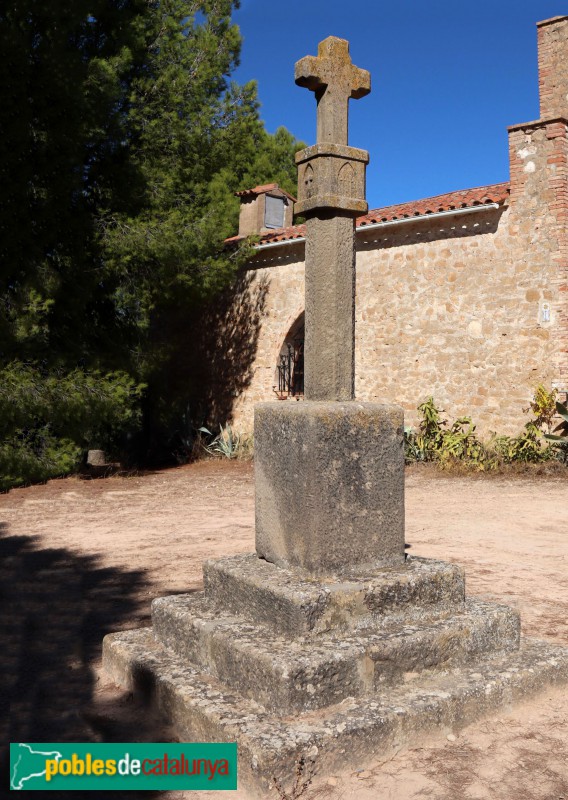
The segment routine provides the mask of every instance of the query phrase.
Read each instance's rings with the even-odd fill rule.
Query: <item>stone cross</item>
[[[295,155],[298,168],[298,198],[294,213],[306,217],[304,391],[306,403],[266,403],[255,406],[256,551],[260,558],[277,566],[299,568],[313,575],[341,575],[366,574],[369,567],[404,565],[404,483],[403,410],[397,407],[354,401],[355,293],[355,218],[367,212],[364,175],[369,153],[347,145],[347,110],[349,97],[360,97],[371,89],[369,74],[351,64],[348,42],[331,37],[320,44],[318,58],[306,57],[296,64],[296,82],[315,91],[318,104],[318,142]]]
[[[345,40],[332,36],[319,43],[317,57],[306,56],[295,64],[295,76],[296,84],[314,91],[317,99],[317,143],[348,144],[348,100],[361,98],[370,92],[370,75],[368,71],[358,68],[352,64],[349,52],[349,43]]]
[[[352,64],[347,40],[329,37],[319,44],[317,57],[307,56],[296,63],[295,70],[296,83],[315,92],[317,103],[317,144],[295,155],[298,166],[298,201],[294,212],[306,216],[305,349],[304,393],[307,400],[336,401],[352,400],[354,396],[355,307],[355,217],[368,211],[365,199],[365,167],[369,160],[366,151],[348,147],[348,98],[360,98],[370,92],[370,74]]]

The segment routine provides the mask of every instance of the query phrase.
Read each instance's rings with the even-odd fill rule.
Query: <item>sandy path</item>
[[[1,584],[11,612],[3,621],[3,651],[0,660],[11,699],[11,721],[3,741],[158,740],[169,732],[100,675],[100,638],[110,630],[147,624],[150,600],[157,595],[197,589],[201,581],[201,563],[205,557],[253,550],[254,491],[251,464],[204,462],[139,477],[88,481],[68,479],[0,495]],[[448,478],[415,469],[407,474],[407,538],[413,554],[452,560],[465,566],[469,594],[508,603],[522,611],[524,633],[568,644],[568,483],[561,479]],[[311,786],[301,797],[456,800],[568,800],[568,694],[557,689],[514,711],[471,726],[451,741],[438,739],[380,764],[362,766]]]

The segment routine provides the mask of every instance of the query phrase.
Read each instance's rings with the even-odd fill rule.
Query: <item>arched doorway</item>
[[[304,341],[305,315],[303,311],[302,313],[291,327],[286,336],[278,357],[276,372],[276,385],[274,389],[279,399],[286,399],[290,397],[301,398],[304,392]]]

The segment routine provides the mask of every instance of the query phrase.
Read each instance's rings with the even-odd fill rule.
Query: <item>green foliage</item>
[[[184,449],[179,433],[189,401],[194,405],[196,390],[193,372],[184,355],[188,345],[188,325],[204,305],[233,280],[251,252],[247,243],[235,251],[224,248],[224,239],[237,231],[239,203],[233,192],[270,180],[278,180],[288,187],[295,181],[294,151],[301,146],[284,128],[270,137],[259,118],[255,82],[241,87],[227,80],[238,59],[241,41],[237,26],[231,22],[232,1],[226,0],[192,3],[187,0],[165,0],[148,8],[146,23],[154,33],[142,69],[132,80],[127,126],[130,158],[142,187],[138,203],[101,214],[100,225],[105,261],[119,284],[114,296],[119,317],[130,321],[138,339],[133,352],[139,376],[149,386],[144,404],[146,453],[163,460]]]
[[[126,374],[117,372],[104,375],[76,369],[69,373],[46,373],[35,365],[13,362],[0,371],[0,490],[31,482],[65,474],[76,469],[85,450],[89,448],[108,449],[111,453],[121,446],[123,438],[139,425],[139,399],[143,386],[138,385]]]
[[[542,445],[542,431],[530,420],[525,426],[522,432],[516,437],[501,436],[495,437],[492,441],[495,451],[503,463],[541,463],[551,459],[553,454],[552,449]]]
[[[495,460],[475,432],[476,427],[468,416],[456,419],[448,429],[448,422],[441,417],[443,411],[436,406],[432,396],[417,407],[421,417],[417,433],[408,428],[405,431],[405,458],[407,463],[419,461],[438,462],[443,468],[459,461],[470,468],[478,470],[488,470],[496,467]]]
[[[470,417],[463,417],[456,420],[452,425],[449,430],[444,433],[440,457],[442,463],[454,461],[460,461],[478,470],[489,470],[494,469],[496,465],[495,460],[491,455],[486,447],[476,434],[476,428]]]
[[[557,458],[564,464],[568,464],[568,403],[563,404],[557,401],[555,407],[556,414],[561,418],[561,422],[554,429],[554,433],[546,433],[544,438],[553,443],[551,446],[555,452]]]
[[[404,427],[404,443],[405,461],[407,464],[419,462],[426,460],[424,450],[419,445],[417,441],[417,436],[414,430],[409,426]]]
[[[498,436],[493,439],[493,445],[496,453],[503,463],[540,463],[550,460],[554,455],[554,450],[543,442],[543,436],[545,431],[549,432],[555,412],[555,406],[556,390],[549,391],[540,383],[536,388],[534,396],[525,413],[532,412],[533,417],[527,422],[519,435],[515,437]]]
[[[532,416],[517,437],[493,435],[486,443],[476,435],[476,427],[469,416],[460,418],[450,424],[440,415],[444,412],[437,407],[431,396],[417,408],[421,416],[417,431],[407,427],[404,434],[406,463],[435,461],[443,468],[459,463],[468,469],[483,471],[491,471],[504,464],[523,463],[542,463],[556,457],[568,463],[568,447],[564,436],[555,436],[550,434],[555,415],[559,414],[564,420],[556,429],[568,433],[568,410],[556,401],[556,390],[549,391],[541,384],[536,388],[534,397],[525,412],[532,411]],[[555,442],[557,448],[546,444],[544,440]]]
[[[220,425],[220,432],[216,437],[208,428],[201,426],[198,431],[206,434],[212,438],[208,444],[202,445],[208,454],[223,457],[230,459],[239,458],[245,458],[251,455],[251,442],[246,438],[232,428],[229,423],[224,427]]]
[[[137,184],[122,141],[127,97],[122,92],[145,48],[144,38],[137,29],[146,9],[146,1],[65,0],[55,3],[39,0],[7,0],[0,11],[0,83],[3,92],[0,107],[0,164],[3,188],[0,198],[0,351],[3,365],[17,358],[71,361],[75,365],[82,361],[113,360],[116,339],[124,339],[124,327],[109,298],[113,282],[102,261],[96,222],[98,213],[110,203],[125,203]]]
[[[436,407],[433,397],[431,395],[427,400],[418,406],[418,410],[422,418],[419,425],[419,429],[416,441],[419,450],[423,455],[423,461],[429,461],[437,460],[439,454],[442,449],[446,423],[440,416],[441,410]]]
[[[248,130],[248,139],[243,135],[239,150],[233,154],[234,162],[213,177],[209,189],[211,201],[217,209],[222,210],[223,226],[227,236],[234,234],[238,230],[239,202],[233,192],[275,181],[282,188],[294,196],[297,192],[297,178],[294,157],[299,150],[305,147],[304,143],[295,139],[284,127],[280,127],[273,135],[267,134],[258,122],[255,130]],[[248,88],[255,98],[256,86],[253,82]],[[257,104],[255,99],[249,107],[256,112]]]
[[[242,37],[230,16],[239,3],[225,0],[8,0],[0,7],[0,86],[0,172],[0,370],[19,399],[2,424],[2,458],[14,484],[68,471],[77,461],[79,450],[103,435],[119,440],[128,426],[137,455],[144,460],[161,448],[166,459],[184,447],[180,431],[187,430],[188,397],[200,391],[191,372],[177,370],[188,347],[188,325],[202,306],[231,281],[251,250],[226,251],[222,240],[235,232],[239,207],[233,191],[274,180],[292,192],[295,185],[294,152],[301,146],[284,128],[269,136],[260,120],[254,81],[242,87],[228,81],[238,61]],[[28,386],[35,401],[25,401],[17,385]]]
[[[556,414],[556,406],[557,390],[555,389],[548,391],[543,384],[538,384],[535,390],[534,396],[527,409],[524,409],[525,413],[531,411],[534,417],[531,423],[540,430],[550,432],[554,418]]]
[[[122,312],[152,334],[144,342],[142,358],[152,359],[146,348],[164,348],[164,342],[153,336],[165,315],[172,317],[182,307],[186,315],[197,304],[210,297],[229,282],[249,251],[233,253],[224,249],[224,239],[237,231],[238,203],[233,191],[251,186],[260,180],[281,180],[287,187],[295,181],[294,153],[301,145],[283,128],[273,136],[266,133],[259,117],[255,82],[240,87],[226,79],[238,61],[241,40],[238,27],[231,22],[232,1],[224,0],[195,3],[184,0],[164,0],[149,7],[145,20],[153,35],[143,67],[132,80],[129,111],[125,125],[130,140],[129,155],[143,191],[137,204],[123,210],[110,210],[100,218],[106,261],[120,277],[120,295],[116,298]]]
[[[11,488],[41,481],[51,478],[65,475],[76,470],[81,459],[81,450],[71,441],[54,435],[47,426],[29,431],[13,431],[10,436],[0,442],[0,491],[6,491]]]

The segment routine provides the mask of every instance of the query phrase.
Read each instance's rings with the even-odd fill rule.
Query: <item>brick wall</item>
[[[509,130],[509,142],[511,173],[511,206],[520,251],[518,257],[524,259],[535,273],[547,274],[551,306],[554,352],[551,357],[554,370],[553,384],[562,389],[568,388],[568,125],[564,119],[553,119],[513,126]]]
[[[568,118],[568,15],[543,21],[537,24],[538,38],[538,49],[540,112],[541,119],[563,116]]]

